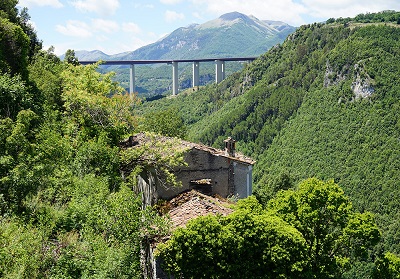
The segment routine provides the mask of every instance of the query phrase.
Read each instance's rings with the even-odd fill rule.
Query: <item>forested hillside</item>
[[[130,96],[113,79],[113,73],[99,74],[98,65],[80,66],[70,49],[66,61],[61,61],[51,50],[43,50],[26,10],[17,10],[17,0],[0,1],[0,278],[143,278],[143,244],[160,242],[156,252],[163,258],[165,271],[187,278],[398,278],[400,273],[399,206],[400,153],[399,82],[400,64],[399,60],[400,14],[395,12],[361,15],[354,19],[330,19],[327,24],[315,24],[302,27],[285,41],[220,84],[188,91],[178,96],[142,104],[136,96]],[[258,160],[255,172],[256,195],[232,205],[233,214],[226,216],[209,216],[193,220],[184,228],[171,232],[169,219],[150,207],[143,209],[136,176],[143,170],[156,170],[158,180],[170,187],[176,187],[173,170],[183,165],[183,152],[174,141],[160,141],[149,132],[188,139],[218,146],[227,135],[238,140],[238,149]],[[147,132],[151,141],[137,148],[123,148],[123,140],[136,132]]]
[[[218,86],[209,86],[197,92],[187,92],[176,98],[145,104],[145,112],[176,106],[188,128],[187,139],[220,147],[225,137],[230,136],[237,140],[238,150],[252,156],[258,161],[255,168],[255,194],[266,203],[278,190],[290,188],[306,177],[315,177],[325,180],[333,179],[340,184],[358,210],[374,212],[383,233],[383,240],[378,249],[400,253],[399,223],[400,209],[398,202],[400,195],[400,81],[399,43],[400,37],[400,14],[395,12],[361,15],[351,19],[331,19],[325,24],[317,23],[301,27],[282,44],[276,46],[242,71],[230,77]]]

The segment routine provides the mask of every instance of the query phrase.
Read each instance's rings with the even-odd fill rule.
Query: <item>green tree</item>
[[[30,16],[28,13],[28,9],[25,7],[21,9],[21,10],[18,17],[18,23],[24,31],[24,33],[28,36],[29,40],[29,48],[28,55],[29,59],[33,58],[33,57],[37,52],[41,50],[43,46],[42,42],[37,36],[36,30],[35,30],[33,26],[30,22]]]
[[[312,268],[312,273],[314,278],[338,278],[348,268],[351,260],[365,257],[367,249],[379,242],[380,238],[380,232],[374,221],[372,214],[367,212],[363,213],[355,213],[352,209],[352,204],[339,186],[332,181],[324,182],[315,178],[311,178],[300,183],[297,190],[292,190],[282,191],[268,203],[268,208],[300,231],[307,243],[307,256]]]
[[[299,231],[278,217],[261,210],[261,206],[252,196],[248,201],[243,201],[236,211],[227,217],[220,217],[212,216],[200,217],[189,222],[186,228],[179,228],[173,234],[170,240],[157,246],[158,254],[163,260],[165,269],[177,277],[192,278],[306,278],[308,264],[305,260],[306,248],[306,243]]]
[[[130,131],[136,126],[136,118],[132,113],[132,107],[139,100],[130,98],[129,94],[122,94],[125,90],[112,80],[114,73],[108,73],[104,75],[97,72],[98,62],[97,64],[84,66],[75,66],[71,64],[67,64],[65,70],[61,73],[62,81],[62,98],[65,115],[75,124],[70,127],[81,129],[90,137],[106,132],[115,145]]]
[[[65,62],[71,64],[75,66],[78,66],[79,64],[79,62],[76,56],[75,55],[75,51],[70,49],[68,49],[65,54],[64,61]]]
[[[375,269],[373,273],[373,278],[376,279],[399,279],[400,277],[400,257],[392,253],[388,252],[382,258],[378,258],[375,262]]]
[[[33,82],[42,96],[44,106],[50,109],[62,110],[62,101],[61,97],[62,93],[62,83],[61,72],[65,69],[65,65],[61,61],[54,53],[54,47],[50,47],[47,51],[42,50],[37,52],[28,67],[29,71],[29,77],[31,82]]]
[[[182,117],[178,109],[173,107],[161,111],[149,113],[144,116],[143,122],[143,126],[144,130],[151,132],[157,133],[165,136],[174,137],[185,138],[187,129]]]
[[[29,39],[21,27],[9,21],[8,19],[0,17],[0,73],[4,73],[8,72],[12,74],[19,74],[25,79],[27,79],[28,72],[27,71],[28,61],[29,43]]]
[[[26,84],[18,75],[14,76],[7,74],[0,75],[0,118],[8,118],[15,119],[19,111],[32,107],[32,101],[33,97]]]
[[[18,19],[18,10],[16,7],[17,3],[18,5],[18,0],[3,0],[0,4],[0,18],[6,18],[10,20],[11,22],[16,23],[17,23]]]
[[[21,110],[18,114],[15,122],[8,118],[4,119],[0,119],[0,137],[1,141],[0,146],[0,193],[6,204],[6,210],[19,212],[23,211],[23,202],[27,195],[35,193],[39,185],[40,177],[40,173],[34,164],[38,163],[34,157],[34,146],[33,142],[35,137],[35,130],[38,124],[38,116],[30,110]]]

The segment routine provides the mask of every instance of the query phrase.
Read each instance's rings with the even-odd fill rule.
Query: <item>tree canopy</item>
[[[166,269],[177,277],[181,276],[188,278],[340,278],[355,260],[367,257],[367,249],[377,244],[380,239],[380,232],[371,213],[358,213],[353,210],[351,203],[339,186],[331,181],[325,182],[313,178],[301,182],[296,190],[283,190],[274,198],[270,200],[266,209],[253,197],[238,202],[236,211],[227,217],[215,216],[202,217],[191,221],[186,228],[180,228],[173,233],[171,239],[157,247]]]
[[[84,67],[76,64],[71,50],[66,61],[62,61],[53,53],[54,49],[42,50],[26,9],[17,10],[17,0],[5,0],[0,3],[0,278],[141,278],[140,251],[143,239],[166,235],[169,228],[167,220],[150,207],[143,209],[135,175],[147,168],[156,170],[156,174],[171,185],[177,185],[171,169],[183,163],[183,150],[157,140],[159,135],[152,134],[150,143],[133,150],[120,148],[121,141],[129,135],[145,130],[165,135],[178,136],[216,146],[229,135],[237,138],[237,148],[259,159],[255,175],[259,200],[254,197],[238,202],[234,213],[226,217],[209,216],[194,220],[174,233],[169,241],[159,246],[159,254],[164,258],[167,270],[179,276],[202,278],[266,278],[356,278],[372,276],[376,278],[398,278],[399,270],[398,203],[399,135],[398,64],[399,18],[396,12],[360,16],[359,22],[343,19],[300,27],[296,33],[238,73],[218,85],[211,85],[192,93],[141,105],[136,96],[131,96],[115,82],[113,74],[100,74],[96,64]],[[381,237],[373,216],[382,227],[383,241],[375,245]],[[129,168],[129,176],[123,176],[124,168]],[[343,188],[334,183],[330,178],[334,178]]]

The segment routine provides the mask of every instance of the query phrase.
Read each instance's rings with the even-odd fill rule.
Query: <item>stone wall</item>
[[[235,188],[234,195],[238,197],[239,198],[245,198],[252,194],[252,167],[251,165],[241,164],[236,162],[232,165],[234,165],[234,180]]]
[[[244,163],[239,162],[227,156],[219,156],[200,149],[192,148],[184,157],[188,165],[175,170],[175,174],[178,181],[182,183],[182,187],[170,187],[159,184],[150,171],[142,174],[143,178],[139,178],[139,191],[143,193],[143,201],[146,206],[154,204],[158,198],[169,200],[184,191],[194,189],[204,194],[211,195],[219,195],[222,197],[228,197],[234,195],[240,198],[244,198],[252,194],[252,166]]]
[[[224,197],[229,196],[229,178],[228,180],[229,173],[230,159],[223,156],[217,156],[206,151],[193,148],[185,155],[185,160],[189,166],[179,168],[175,172],[178,181],[182,182],[182,188],[158,189],[159,198],[160,197],[164,199],[169,199],[175,196],[182,191],[190,189],[195,189],[206,194],[217,194]],[[201,181],[205,181],[208,183],[201,184]],[[204,187],[204,191],[202,191],[201,187]],[[211,187],[211,193],[209,191]]]

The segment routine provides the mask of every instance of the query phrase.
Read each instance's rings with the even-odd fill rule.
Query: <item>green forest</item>
[[[189,90],[173,98],[146,101],[130,95],[116,82],[114,73],[100,73],[98,64],[81,66],[70,49],[62,62],[51,49],[45,50],[29,20],[28,10],[17,10],[17,0],[5,0],[0,3],[0,278],[143,278],[140,253],[144,241],[171,236],[157,247],[157,255],[164,260],[164,269],[179,278],[400,278],[399,192],[400,170],[400,61],[400,13],[389,11],[350,18],[330,19],[326,22],[303,26],[278,45],[218,85],[208,85],[196,91]],[[171,232],[169,219],[150,207],[143,209],[136,177],[145,168],[156,168],[167,183],[175,185],[173,169],[183,164],[183,151],[168,143],[155,143],[156,149],[145,146],[134,150],[121,148],[120,142],[133,134],[144,131],[220,147],[227,135],[237,140],[237,150],[256,159],[253,196],[233,204],[234,213],[227,216],[207,216],[192,220],[186,227]],[[121,170],[130,167],[129,176],[122,176]]]

